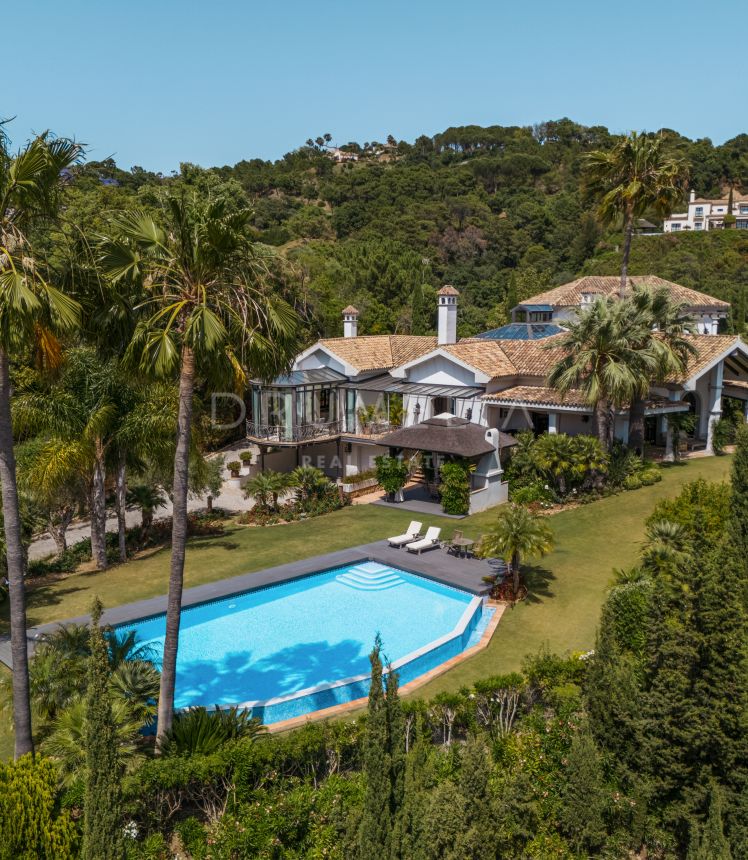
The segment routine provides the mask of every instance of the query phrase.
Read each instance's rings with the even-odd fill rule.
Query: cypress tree
[[[727,526],[727,540],[734,553],[735,560],[740,564],[740,571],[744,588],[748,583],[748,425],[743,425],[738,428],[736,436],[736,448],[731,471],[731,486],[730,511]]]
[[[724,832],[721,793],[717,786],[712,786],[709,798],[709,804],[707,820],[703,828],[694,823],[691,828],[691,835],[686,860],[733,860],[733,855]]]
[[[91,653],[89,659],[86,701],[86,773],[84,805],[83,847],[82,860],[120,860],[124,855],[122,824],[122,799],[121,790],[122,770],[118,760],[116,729],[112,711],[109,689],[110,670],[107,644],[100,626],[102,605],[98,598],[93,602],[90,641]]]
[[[361,860],[370,860],[374,858],[386,858],[389,854],[392,823],[391,810],[392,785],[391,780],[391,764],[388,740],[388,714],[383,682],[383,670],[381,658],[381,640],[377,634],[373,650],[370,654],[371,678],[365,734],[363,741],[363,769],[365,781],[364,805],[359,834],[359,851]]]
[[[386,683],[385,705],[387,728],[387,749],[389,761],[389,779],[390,783],[389,802],[390,825],[394,828],[404,801],[405,783],[405,726],[399,694],[399,676],[388,664]],[[393,860],[402,856],[395,837],[391,833],[390,853]]]
[[[423,724],[423,716],[419,715],[416,722],[415,739],[405,763],[403,802],[398,813],[393,831],[393,844],[392,857],[404,860],[424,860],[424,820],[429,801],[428,790],[431,783],[429,776],[429,765],[432,749]]]
[[[496,825],[491,812],[489,785],[491,766],[489,754],[484,741],[479,737],[470,737],[462,751],[458,788],[464,800],[464,809],[467,828],[463,838],[464,857],[476,860],[489,860],[495,856]]]
[[[563,792],[563,804],[561,810],[561,818],[563,829],[569,836],[577,852],[593,856],[603,843],[606,832],[604,817],[605,799],[605,788],[602,764],[590,730],[582,730],[573,737],[571,746],[567,759],[566,780]]]

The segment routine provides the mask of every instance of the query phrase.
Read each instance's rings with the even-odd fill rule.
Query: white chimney
[[[692,203],[696,200],[696,195],[695,190],[691,189],[690,192],[689,198],[689,202]]]
[[[437,292],[438,300],[438,345],[452,344],[456,343],[457,337],[457,298],[460,294],[455,288],[450,285],[446,285]]]
[[[345,338],[355,338],[357,335],[358,320],[359,312],[356,308],[350,305],[343,310],[343,332]]]

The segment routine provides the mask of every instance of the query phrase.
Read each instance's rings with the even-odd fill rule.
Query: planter
[[[237,489],[241,488],[241,480],[240,476],[236,476],[232,475],[226,482],[229,487],[237,488]]]
[[[359,494],[363,491],[377,486],[377,480],[375,477],[369,478],[359,482],[344,482],[341,484],[343,492],[347,494],[355,493]]]

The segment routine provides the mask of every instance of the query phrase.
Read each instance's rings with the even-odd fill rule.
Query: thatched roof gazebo
[[[379,443],[384,446],[404,450],[420,450],[450,456],[469,458],[480,457],[495,451],[495,447],[486,437],[486,428],[454,415],[444,413],[414,425],[393,431],[380,438]],[[508,434],[499,431],[499,448],[503,449],[517,444],[516,439]]]

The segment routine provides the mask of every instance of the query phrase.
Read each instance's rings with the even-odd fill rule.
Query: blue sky
[[[458,124],[526,124],[566,116],[586,124],[603,124],[616,131],[671,127],[691,137],[710,137],[716,144],[747,130],[748,78],[740,69],[742,36],[748,27],[748,4],[743,0],[704,2],[661,0],[533,0],[376,2],[220,0],[199,3],[192,0],[26,0],[3,8],[3,86],[0,95],[0,117],[17,116],[9,131],[17,142],[45,127],[88,143],[90,159],[113,155],[125,169],[134,164],[166,172],[186,160],[206,166],[228,164],[250,157],[276,158],[320,133],[330,132],[337,143],[385,138],[389,133],[408,140]]]

